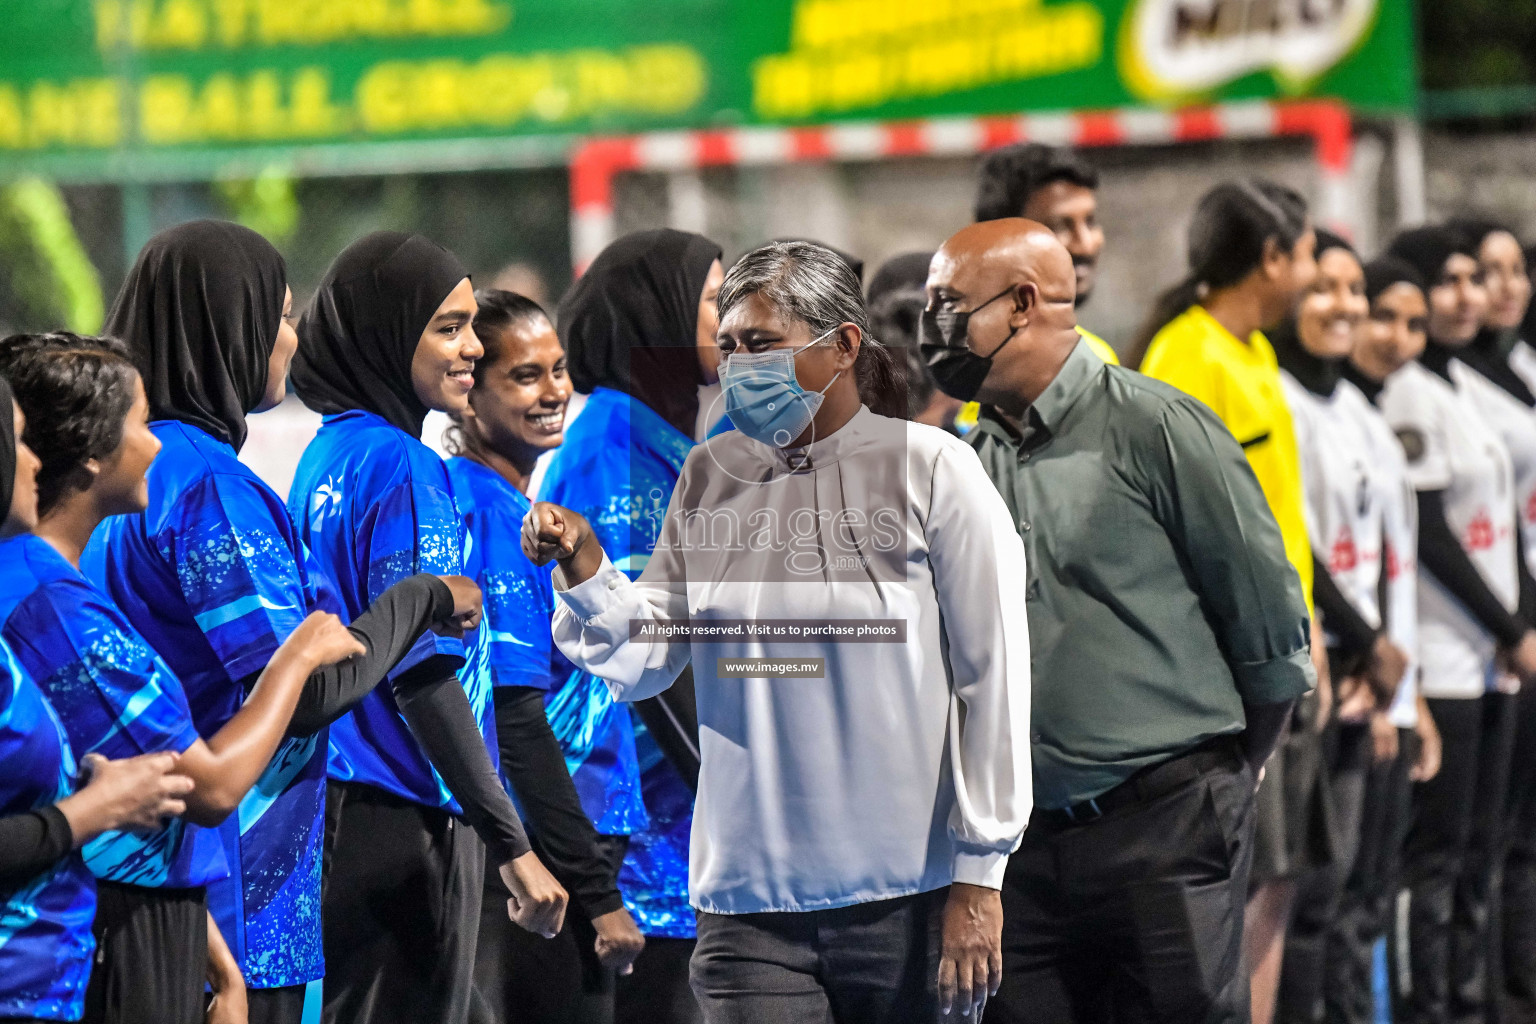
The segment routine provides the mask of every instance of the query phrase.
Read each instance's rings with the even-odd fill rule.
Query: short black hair
[[[482,382],[484,373],[501,357],[500,344],[503,332],[541,321],[552,324],[546,311],[535,301],[518,293],[497,289],[480,289],[474,293],[479,309],[472,323],[485,351],[483,355],[476,363],[474,377],[477,385]]]
[[[483,347],[483,354],[476,362],[473,373],[476,388],[482,387],[489,369],[502,357],[506,332],[542,322],[553,326],[547,311],[533,299],[509,290],[487,288],[475,291],[478,310],[472,324]],[[451,422],[442,437],[447,454],[458,456],[475,454],[481,442],[465,432],[462,419],[458,413],[450,413]]]
[[[907,402],[907,418],[914,419],[927,407],[937,389],[937,383],[919,350],[919,324],[926,302],[925,285],[933,252],[914,252],[893,257],[880,267],[869,285],[867,299],[871,328],[899,357],[896,368],[904,384]]]
[[[1094,191],[1099,187],[1099,171],[1072,149],[1039,143],[1026,143],[1001,148],[986,155],[980,167],[975,216],[977,222],[1020,216],[1027,202],[1036,191],[1053,182],[1063,180]]]
[[[19,334],[0,340],[0,375],[7,377],[27,422],[23,439],[41,461],[37,482],[39,515],[46,515],[70,491],[90,486],[83,467],[86,461],[108,457],[121,444],[125,420],[134,403],[137,372],[126,347],[114,338],[60,331],[41,334]]]

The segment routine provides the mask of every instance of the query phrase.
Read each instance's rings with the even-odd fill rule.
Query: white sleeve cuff
[[[1009,854],[1002,852],[972,849],[968,850],[956,849],[952,863],[952,880],[998,890],[1002,887]]]
[[[568,589],[563,571],[558,565],[552,575],[555,591],[583,624],[614,605],[615,592],[625,583],[629,582],[627,577],[613,566],[605,553],[601,565],[591,578]]]

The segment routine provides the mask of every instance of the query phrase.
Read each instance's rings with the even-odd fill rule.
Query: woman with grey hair
[[[859,397],[894,379],[890,355],[870,333],[857,279],[832,251],[810,243],[776,243],[748,253],[728,272],[719,297],[721,381],[734,429],[690,452],[662,522],[660,543],[635,582],[614,567],[584,517],[557,505],[537,502],[524,520],[523,548],[536,563],[557,562],[555,641],[572,661],[604,679],[618,700],[639,700],[664,690],[691,661],[698,697],[702,757],[690,863],[690,899],[699,916],[690,980],[708,1022],[932,1022],[941,1010],[971,1016],[1000,980],[1001,876],[1032,809],[1024,552],[1005,506],[969,448],[941,430],[872,412]]]

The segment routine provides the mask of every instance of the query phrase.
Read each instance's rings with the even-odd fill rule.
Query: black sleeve
[[[463,659],[439,654],[408,670],[394,680],[393,690],[398,709],[463,811],[463,817],[482,839],[493,862],[500,865],[531,850],[520,819],[495,770],[466,695],[455,674]]]
[[[319,670],[309,677],[290,723],[289,736],[309,735],[332,723],[352,709],[389,673],[411,648],[417,638],[434,623],[447,619],[453,611],[453,594],[446,584],[435,575],[424,573],[405,578],[384,592],[375,603],[351,623],[348,630],[367,648],[367,654]]]
[[[1243,703],[1246,726],[1241,738],[1245,758],[1256,775],[1277,747],[1284,735],[1298,702],[1293,701],[1271,704],[1255,704]]]
[[[1517,569],[1519,576],[1519,616],[1525,623],[1536,623],[1536,578],[1533,577],[1526,560],[1523,540],[1517,534]],[[1524,521],[1517,506],[1515,518],[1517,524]]]
[[[656,696],[637,701],[630,705],[651,733],[661,751],[693,793],[697,793],[700,762],[698,718],[692,668],[691,664],[685,666],[671,687]]]
[[[1418,551],[1420,564],[1466,608],[1470,614],[1504,646],[1515,646],[1529,627],[1517,615],[1509,612],[1489,588],[1445,520],[1442,491],[1418,491],[1417,498],[1419,525]]]
[[[1314,553],[1314,604],[1322,615],[1323,623],[1337,638],[1345,656],[1352,659],[1370,654],[1379,632],[1372,628],[1343,594],[1327,568],[1327,563]]]
[[[0,817],[0,889],[9,889],[27,881],[62,858],[73,849],[73,835],[65,815],[55,806],[51,805],[35,811]]]
[[[598,853],[596,831],[582,807],[557,740],[546,716],[543,690],[526,686],[498,686],[493,690],[502,769],[520,799],[548,868],[592,919],[622,907],[616,872]]]

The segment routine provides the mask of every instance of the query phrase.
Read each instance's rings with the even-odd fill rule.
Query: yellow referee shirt
[[[1120,361],[1115,351],[1106,341],[1079,325],[1076,329],[1078,333],[1093,351],[1105,362],[1111,365],[1119,365]]]
[[[1103,361],[1111,365],[1121,365],[1115,350],[1106,341],[1079,325],[1076,329],[1081,338]],[[955,418],[955,425],[963,431],[968,431],[977,425],[980,407],[979,403],[971,402],[965,404]]]
[[[1229,428],[1244,450],[1279,525],[1288,559],[1298,572],[1309,611],[1312,607],[1313,562],[1306,521],[1299,453],[1290,412],[1285,400],[1277,360],[1265,335],[1255,331],[1244,345],[1202,307],[1195,304],[1168,324],[1152,339],[1140,371],[1178,388],[1206,403]]]

